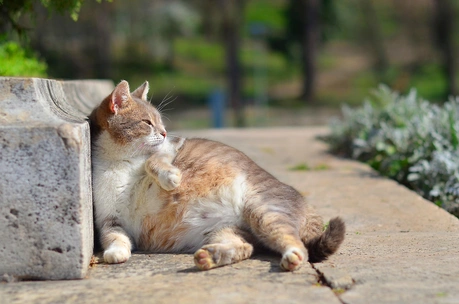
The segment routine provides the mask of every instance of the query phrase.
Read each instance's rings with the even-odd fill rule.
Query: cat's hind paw
[[[300,250],[296,248],[292,248],[283,254],[280,265],[283,270],[289,271],[293,271],[299,269],[301,265],[305,258],[305,257],[301,250]]]
[[[169,191],[173,190],[179,186],[181,182],[182,175],[180,169],[173,167],[159,174],[158,179],[158,181],[160,185],[164,190]]]
[[[201,270],[208,270],[217,267],[217,265],[213,260],[213,254],[211,254],[208,250],[204,249],[199,249],[194,255],[194,261],[196,266]]]
[[[120,246],[111,246],[106,250],[105,250],[103,255],[105,263],[114,264],[127,262],[126,261],[130,258],[131,254],[130,250],[124,247]]]

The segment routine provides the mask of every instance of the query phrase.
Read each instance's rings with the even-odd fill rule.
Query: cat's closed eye
[[[154,126],[152,122],[149,120],[144,119],[143,121],[142,119],[142,122],[148,124],[146,125]]]

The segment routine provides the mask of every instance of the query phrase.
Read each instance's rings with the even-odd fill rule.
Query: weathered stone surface
[[[50,282],[16,282],[0,284],[0,303],[57,303],[66,302],[89,303],[117,302],[123,303],[350,303],[459,303],[459,220],[414,193],[390,180],[381,177],[363,164],[337,158],[326,153],[326,146],[314,138],[327,130],[323,128],[277,128],[252,130],[210,130],[174,133],[192,136],[212,138],[232,145],[242,150],[273,174],[301,191],[326,219],[339,215],[345,219],[348,228],[346,238],[338,253],[325,262],[312,265],[306,264],[298,271],[293,273],[281,272],[278,265],[280,259],[279,255],[256,255],[250,259],[237,264],[204,272],[196,271],[191,254],[149,254],[135,253],[127,263],[118,265],[98,264],[91,268],[85,280]],[[300,171],[289,170],[294,166],[305,163],[313,169]]]
[[[77,111],[87,117],[92,111],[103,99],[109,95],[114,88],[113,82],[108,80],[73,80],[71,81],[66,81],[60,82],[66,97],[66,102],[62,103],[61,108],[64,111],[72,113]]]
[[[0,285],[0,298],[5,300],[5,303],[61,303],[65,302],[86,303],[104,303],[108,302],[125,303],[255,303],[263,304],[272,303],[296,303],[341,304],[330,288],[317,284],[318,279],[315,271],[307,265],[294,273],[288,273],[281,271],[278,265],[280,257],[259,255],[237,264],[206,271],[200,271],[195,268],[191,255],[159,254],[142,254],[136,253],[126,264],[111,265],[97,264],[90,272],[87,279],[79,281],[41,282],[16,282]]]
[[[0,263],[0,275],[7,274],[14,277],[40,279],[69,279],[82,278],[86,274],[93,248],[93,229],[89,127],[82,112],[69,105],[80,102],[75,95],[66,96],[62,82],[42,79],[0,78]],[[82,91],[101,84],[97,82],[87,82],[80,87]],[[100,95],[94,99],[84,98],[86,103],[98,103],[101,99]],[[107,89],[103,94],[109,95],[111,89]],[[70,91],[71,84],[63,85]]]

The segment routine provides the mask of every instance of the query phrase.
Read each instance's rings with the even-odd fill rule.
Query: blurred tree
[[[37,12],[41,7],[48,14],[54,12],[61,14],[68,13],[75,22],[78,18],[81,6],[84,0],[42,0],[38,1],[32,0],[0,0],[0,39],[2,43],[3,52],[0,52],[0,58],[2,65],[6,65],[9,61],[10,69],[2,69],[2,75],[17,76],[45,76],[47,65],[39,60],[34,53],[29,50],[29,39],[22,39],[23,47],[16,42],[7,41],[15,39],[17,35],[21,38],[27,38],[30,27],[23,23],[37,18]],[[107,47],[107,40],[105,34],[110,31],[106,23],[106,15],[101,14],[93,30],[99,35],[98,44],[98,51],[95,56],[98,60],[98,70],[103,72],[108,70],[110,65],[108,60],[110,56],[104,56],[103,52]],[[20,61],[12,65],[12,58]],[[102,0],[96,0],[98,3]],[[44,41],[39,43],[45,43]]]
[[[113,15],[113,4],[108,2],[97,3],[95,2],[86,2],[79,15],[79,22],[75,22],[71,20],[66,16],[56,15],[50,18],[47,10],[42,7],[38,7],[34,10],[35,26],[34,30],[30,34],[30,45],[45,57],[49,67],[49,72],[52,77],[63,78],[110,78],[112,74],[112,68],[113,50],[112,46],[113,34],[113,23],[110,16]]]
[[[219,39],[221,31],[221,7],[221,3],[219,4],[205,0],[189,0],[199,12],[201,19],[201,26],[200,30],[203,34],[208,40],[215,40]]]
[[[305,17],[305,23],[303,27],[302,44],[302,51],[303,75],[305,75],[303,82],[303,91],[302,96],[305,101],[310,102],[314,101],[315,97],[317,72],[317,55],[320,36],[320,23],[319,19],[320,5],[320,0],[302,0]]]
[[[21,35],[25,34],[27,28],[18,22],[19,18],[24,14],[33,12],[34,5],[37,3],[33,0],[0,0],[0,35],[5,34],[12,30]],[[77,20],[78,16],[83,0],[41,0],[40,3],[50,11],[55,11],[59,13],[69,12],[72,19]]]
[[[388,60],[386,51],[384,45],[384,41],[379,21],[378,15],[375,9],[374,5],[373,0],[360,0],[360,4],[361,6],[364,19],[363,35],[364,41],[366,41],[373,54],[375,62],[375,68],[382,79],[388,68]]]
[[[55,15],[49,18],[46,10],[42,8],[36,8],[36,27],[31,35],[32,45],[46,58],[50,68],[50,73],[53,77],[64,78],[110,78],[117,81],[135,73],[140,79],[142,74],[147,74],[149,78],[154,68],[158,71],[174,71],[175,57],[174,44],[177,37],[191,36],[195,33],[200,21],[199,16],[192,6],[183,1],[149,0],[132,0],[131,1],[105,2],[99,3],[86,1],[79,15],[80,22],[75,23],[62,16]]]
[[[292,60],[292,51],[295,47],[295,45],[299,46],[301,56],[300,56],[302,75],[302,92],[300,98],[306,102],[314,102],[316,97],[317,60],[318,52],[321,42],[326,41],[338,27],[339,23],[339,15],[335,0],[289,0],[285,13],[287,21],[285,43],[290,47],[276,48],[282,51]]]
[[[454,95],[458,93],[456,81],[456,57],[453,32],[454,34],[455,10],[451,0],[434,0],[436,9],[435,12],[434,25],[435,31],[434,36],[436,37],[438,46],[442,54],[444,72],[448,82],[448,90],[447,94]]]
[[[301,58],[302,74],[303,78],[302,83],[302,89],[301,98],[306,102],[310,102],[314,101],[315,97],[316,69],[317,55],[317,50],[319,45],[320,33],[320,12],[321,0],[290,0],[289,5],[286,11],[288,23],[287,26],[288,39],[289,43],[298,43],[301,50]]]
[[[127,48],[131,48],[128,52],[130,56],[134,55],[144,59],[145,62],[161,62],[161,66],[169,70],[173,70],[175,57],[174,44],[178,37],[189,37],[195,34],[200,23],[200,18],[194,7],[185,1],[175,0],[130,0],[132,1],[118,2],[114,3],[117,19],[113,29],[114,34],[125,40],[125,44]]]
[[[241,39],[241,27],[243,22],[242,17],[244,8],[245,0],[220,0],[219,3],[222,15],[222,33],[224,41],[226,54],[227,79],[228,83],[228,93],[231,106],[233,107],[235,119],[235,125],[238,127],[244,127],[246,124],[244,112],[244,105],[242,97],[241,81],[242,77],[242,72],[240,58],[239,58]]]
[[[93,21],[95,21],[94,31],[95,35],[98,39],[95,39],[94,47],[95,63],[96,78],[109,78],[112,74],[112,59],[111,48],[113,36],[112,33],[112,29],[110,20],[110,16],[113,11],[113,6],[108,3],[109,2],[100,3],[100,7],[98,7],[98,11],[97,18]]]
[[[159,42],[164,46],[165,53],[164,54],[165,63],[168,68],[173,68],[175,56],[174,51],[174,42],[179,37],[189,37],[195,33],[199,25],[200,19],[197,13],[194,9],[183,1],[159,1],[158,5],[155,10],[151,11],[152,28],[155,28],[155,45]],[[152,37],[145,37],[148,41]],[[154,48],[153,44],[148,46]]]

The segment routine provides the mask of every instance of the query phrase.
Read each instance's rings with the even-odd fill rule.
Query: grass
[[[283,1],[273,1],[253,0],[247,2],[245,9],[245,13],[244,20],[246,20],[248,25],[256,23],[263,24],[272,31],[280,30],[284,28],[286,22],[285,17],[283,13],[283,9],[284,5]],[[248,29],[245,30],[248,32]]]
[[[306,163],[302,163],[298,164],[289,168],[290,171],[317,171],[328,170],[330,167],[326,164],[318,164],[312,167],[310,166]]]
[[[311,169],[307,164],[303,163],[304,164],[299,164],[295,166],[289,168],[290,171],[310,171]]]
[[[331,290],[335,293],[334,294],[338,296],[344,293],[345,291],[346,293],[346,290],[342,288],[335,288]]]

